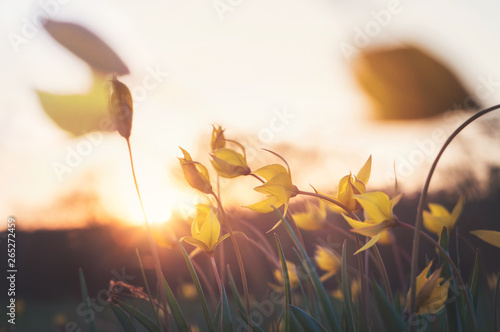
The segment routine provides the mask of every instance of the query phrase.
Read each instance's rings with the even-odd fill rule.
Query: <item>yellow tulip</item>
[[[244,148],[242,146],[243,154],[239,153],[232,149],[226,148],[221,148],[214,151],[210,154],[212,158],[211,162],[214,168],[221,177],[228,178],[232,178],[243,175],[247,175],[251,173],[251,171],[247,164],[246,160],[246,156]]]
[[[336,196],[322,194],[329,197],[330,197],[345,206],[349,211],[354,212],[358,211],[361,207],[359,203],[355,200],[354,195],[359,194],[364,194],[366,191],[366,186],[370,178],[372,161],[371,155],[355,177],[351,174],[344,176],[339,182]],[[339,207],[339,206],[327,201],[329,208],[334,212],[342,214],[346,212],[344,209]]]
[[[291,262],[287,261],[286,262],[287,270],[289,278],[290,284],[291,289],[295,287],[299,284],[299,280],[295,264]],[[272,287],[278,290],[282,290],[283,278],[283,274],[281,269],[275,269],[273,273],[274,276],[276,280],[279,284],[281,286],[277,286],[275,285]]]
[[[423,225],[431,232],[440,235],[443,227],[447,228],[448,232],[452,230],[457,220],[463,209],[464,200],[462,195],[458,201],[451,213],[447,210],[442,205],[431,203],[429,205],[430,212],[428,211],[423,211]]]
[[[306,200],[306,211],[304,212],[293,213],[293,218],[297,226],[302,229],[309,231],[312,231],[320,229],[323,227],[326,221],[327,213],[324,201],[320,200],[319,206],[310,203]]]
[[[293,185],[290,173],[290,169],[286,169],[282,166],[278,164],[274,164],[265,166],[252,173],[264,178],[267,181],[262,185],[254,188],[255,191],[267,195],[266,199],[260,202],[247,206],[249,208],[260,213],[266,213],[274,211],[274,208],[278,208],[285,204],[284,216],[286,214],[290,197],[296,196],[298,189]]]
[[[428,266],[417,276],[416,283],[416,314],[431,314],[439,312],[444,307],[448,294],[449,284],[449,280],[443,283],[441,282],[445,279],[440,277],[442,267],[436,270],[428,277],[427,276],[432,263],[431,261]],[[406,311],[410,310],[409,307],[411,288],[407,295],[407,300]]]
[[[366,244],[355,253],[356,254],[369,248],[375,244],[384,234],[385,231],[397,225],[398,221],[397,217],[393,213],[393,208],[398,202],[401,196],[397,195],[391,199],[383,192],[372,192],[361,195],[356,195],[353,197],[357,200],[364,210],[365,220],[364,222],[359,221],[344,215],[343,216],[352,228],[351,231],[372,238]]]
[[[219,125],[215,126],[214,124],[211,138],[211,151],[217,150],[223,148],[225,148],[225,144],[224,129]]]
[[[180,239],[210,254],[212,254],[217,245],[230,235],[226,234],[219,239],[221,228],[220,224],[213,207],[202,204],[198,204],[196,217],[194,219],[191,226],[191,236],[186,236]]]
[[[321,270],[328,272],[329,276],[335,275],[340,269],[341,264],[340,259],[336,253],[331,249],[327,247],[321,246],[317,246],[314,257],[316,263]]]
[[[210,183],[209,173],[205,166],[198,162],[193,161],[189,153],[185,149],[180,148],[183,153],[184,157],[182,158],[178,158],[184,174],[186,180],[190,186],[204,193],[208,194],[212,193],[212,187]]]
[[[114,77],[111,81],[111,87],[109,101],[109,111],[113,122],[120,135],[126,139],[130,137],[132,125],[133,111],[133,103],[131,94],[127,86]]]

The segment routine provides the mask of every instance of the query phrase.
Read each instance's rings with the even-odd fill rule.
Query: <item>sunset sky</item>
[[[85,225],[89,220],[119,220],[138,225],[142,220],[131,174],[126,143],[117,133],[96,133],[74,138],[56,126],[43,111],[35,91],[40,90],[60,95],[84,93],[93,85],[90,68],[49,36],[35,19],[42,14],[56,20],[81,24],[102,38],[126,62],[131,74],[120,78],[136,94],[132,144],[139,181],[148,214],[153,221],[167,221],[174,208],[187,213],[197,199],[193,190],[180,181],[179,146],[189,150],[194,158],[208,165],[208,147],[212,123],[227,127],[226,136],[240,141],[248,150],[250,167],[254,169],[277,160],[259,148],[271,148],[289,160],[295,183],[304,190],[311,184],[324,191],[334,191],[341,176],[358,170],[371,153],[374,160],[371,183],[372,188],[387,186],[392,180],[392,168],[395,161],[402,189],[410,192],[420,188],[432,158],[446,137],[459,123],[456,116],[410,122],[382,123],[371,119],[368,103],[352,77],[350,66],[352,58],[342,51],[341,45],[356,45],[356,36],[373,24],[380,26],[363,48],[411,43],[418,45],[448,65],[483,107],[500,103],[500,22],[497,16],[499,5],[494,1],[366,1],[354,3],[330,0],[299,1],[295,0],[185,1],[154,1],[139,4],[133,1],[49,1],[5,1],[0,4],[0,87],[2,94],[0,101],[0,210],[4,219],[13,214],[20,220],[19,228],[68,228]],[[487,164],[500,164],[499,145],[481,135],[480,127],[470,127],[462,139],[461,148],[453,147],[443,165],[457,165],[471,158],[476,161],[471,167],[484,180]],[[233,204],[248,205],[260,198],[250,190],[258,184],[251,179],[236,179]],[[53,165],[70,161],[71,173],[58,174]],[[14,34],[23,38],[21,43],[12,43]],[[73,155],[81,147],[88,148],[84,154]],[[392,13],[379,23],[381,12]],[[437,181],[435,189],[447,184]]]

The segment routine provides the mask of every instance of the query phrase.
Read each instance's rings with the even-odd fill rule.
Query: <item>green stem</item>
[[[470,299],[468,295],[466,286],[460,274],[460,272],[446,251],[430,236],[424,232],[420,230],[420,235],[426,239],[440,252],[451,267],[456,278],[459,284],[466,302],[468,311],[472,322],[473,322],[473,331],[477,331],[477,325],[474,313]],[[402,222],[398,222],[398,225],[416,232],[416,227]],[[409,312],[411,315],[415,310]]]
[[[129,154],[132,172],[134,182],[138,197],[144,217],[149,242],[153,257],[156,275],[160,286],[160,293],[161,303],[164,309],[165,327],[168,331],[168,314],[167,307],[165,289],[161,286],[164,278],[161,267],[161,265],[156,245],[152,231],[146,214],[141,195],[139,189],[134,166],[130,141],[128,138],[126,138]]]
[[[213,253],[210,254],[210,259],[216,281],[218,286],[221,310],[219,326],[221,328],[223,325],[222,326],[224,308],[223,307],[224,303],[222,290],[221,281],[216,264]]]
[[[431,167],[421,193],[416,216],[415,232],[414,234],[412,250],[412,257],[410,277],[410,313],[414,313],[416,306],[416,280],[418,265],[419,243],[422,228],[424,207],[426,203],[428,190],[432,176],[442,155],[448,146],[452,141],[461,131],[478,118],[490,112],[500,108],[500,105],[497,105],[481,111],[475,114],[459,126],[448,138],[437,155]],[[413,331],[413,326],[410,324],[410,332]]]
[[[248,327],[251,331],[250,301],[249,297],[248,284],[244,266],[240,249],[235,237],[230,223],[227,217],[224,209],[218,196],[212,191],[210,194],[214,197],[217,203],[222,216],[223,222],[227,228],[229,232],[230,236],[235,252],[241,276],[242,281],[246,307]]]

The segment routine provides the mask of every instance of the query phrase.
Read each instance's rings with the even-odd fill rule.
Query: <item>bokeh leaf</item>
[[[375,116],[380,119],[416,119],[430,117],[442,113],[459,105],[463,108],[478,107],[455,75],[447,66],[417,47],[409,46],[394,48],[384,49],[374,49],[363,51],[353,64],[354,75],[361,87],[372,102]]]
[[[62,22],[48,19],[44,25],[47,32],[58,42],[85,62],[96,71],[105,74],[115,73],[119,75],[124,75],[129,74],[129,70],[125,64],[117,54],[99,37],[84,27],[80,25],[68,22]]]

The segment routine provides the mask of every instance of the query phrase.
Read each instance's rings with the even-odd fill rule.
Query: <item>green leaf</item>
[[[473,307],[477,309],[478,297],[478,287],[480,275],[480,259],[479,250],[476,251],[474,267],[468,284],[469,284],[472,300]]]
[[[110,306],[116,317],[126,332],[133,332],[137,331],[133,323],[133,322],[127,314],[119,307],[114,303],[110,301]]]
[[[285,295],[285,331],[288,332],[290,331],[290,314],[289,305],[291,305],[291,292],[289,275],[285,257],[282,248],[281,244],[277,235],[275,233],[274,236],[277,244],[279,256],[281,264],[283,279]]]
[[[165,291],[166,296],[166,300],[174,318],[174,320],[178,328],[182,332],[189,332],[189,329],[178,303],[168,283],[164,277],[163,279],[163,283]]]
[[[499,331],[500,329],[500,327],[498,321],[499,321],[498,316],[498,296],[500,288],[500,273],[498,276],[496,285],[494,293],[493,305],[494,323],[494,331]]]
[[[214,331],[214,327],[208,308],[207,302],[200,283],[199,279],[192,263],[187,253],[184,248],[178,240],[178,244],[180,248],[185,260],[192,279],[197,290],[205,317],[206,321],[209,331]]]
[[[287,231],[296,247],[300,250],[301,256],[302,256],[303,264],[306,268],[305,270],[308,276],[319,299],[321,306],[330,326],[331,330],[335,332],[340,332],[341,330],[335,313],[331,302],[328,295],[325,290],[315,269],[305,249],[301,244],[297,236],[290,225],[286,218],[283,218],[283,216],[279,210],[275,209],[275,211],[283,222]]]
[[[354,332],[357,330],[356,327],[354,315],[354,311],[353,304],[351,298],[350,286],[347,277],[347,273],[346,250],[346,241],[344,241],[342,251],[341,273],[342,277],[342,291],[344,299],[344,303],[346,311],[346,316],[349,329],[350,332]]]
[[[89,297],[85,279],[82,268],[79,268],[79,273],[81,292],[84,304],[85,302],[86,308],[89,312],[94,312],[90,304],[90,297]],[[98,331],[96,327],[94,318],[92,318],[88,324],[91,332],[96,332]]]
[[[221,282],[221,286],[223,298],[222,297],[223,304],[222,309],[223,307],[222,326],[222,331],[226,332],[231,332],[232,330],[232,323],[230,309],[225,289],[223,284]]]
[[[141,312],[130,306],[124,302],[119,300],[120,299],[114,299],[119,306],[125,311],[129,314],[145,327],[149,332],[161,332],[161,330],[154,322]]]
[[[389,300],[384,292],[376,282],[372,282],[372,288],[373,288],[378,310],[381,316],[383,322],[385,326],[385,331],[392,332],[407,331],[407,326],[400,314],[391,304]]]
[[[227,273],[230,286],[233,296],[235,299],[238,306],[239,311],[242,313],[242,318],[246,320],[245,321],[247,324],[246,318],[247,320],[247,315],[245,314],[246,310],[240,295],[238,291],[231,271],[230,268],[227,268]]]
[[[141,258],[138,249],[136,249],[136,253],[138,260],[144,284],[148,295],[149,301],[150,303],[156,319],[158,327],[159,326],[161,326],[161,323],[156,309],[154,304],[154,300],[151,294],[150,290],[145,274]]]
[[[305,331],[310,332],[326,332],[326,329],[317,321],[303,310],[295,306],[291,305],[289,305],[289,306],[291,313],[296,320]]]

